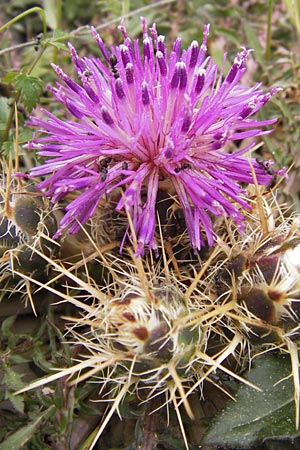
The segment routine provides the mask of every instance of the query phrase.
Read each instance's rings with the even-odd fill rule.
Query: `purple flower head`
[[[187,49],[181,50],[180,38],[175,40],[172,50],[168,51],[164,37],[157,34],[155,25],[147,31],[146,21],[142,18],[143,38],[142,51],[138,40],[131,41],[124,26],[120,26],[124,39],[122,44],[108,50],[94,28],[92,32],[102,53],[102,59],[91,57],[80,58],[73,47],[69,46],[73,62],[78,75],[78,81],[74,81],[54,64],[54,68],[63,83],[51,88],[54,95],[69,111],[64,120],[46,111],[47,121],[32,117],[29,123],[46,134],[28,143],[29,148],[38,149],[40,155],[47,158],[44,164],[32,169],[31,175],[38,177],[50,174],[38,187],[56,203],[71,192],[77,195],[68,205],[56,237],[65,229],[74,234],[93,215],[101,199],[115,190],[121,194],[115,210],[125,210],[131,217],[138,243],[138,254],[146,248],[155,248],[156,206],[157,193],[161,183],[169,183],[171,196],[176,195],[183,212],[192,248],[200,249],[205,235],[209,246],[214,244],[213,216],[230,216],[241,226],[243,219],[241,209],[250,207],[245,194],[239,183],[253,183],[253,168],[259,185],[270,183],[271,176],[265,166],[247,155],[254,144],[234,152],[232,141],[259,136],[271,132],[262,128],[274,123],[276,119],[258,121],[252,117],[277,91],[276,87],[265,94],[258,83],[251,88],[240,85],[240,80],[246,69],[246,62],[250,51],[245,49],[238,53],[228,73],[220,72],[212,59],[206,55],[209,26],[205,26],[201,46],[194,40]],[[75,118],[70,120],[70,112]]]

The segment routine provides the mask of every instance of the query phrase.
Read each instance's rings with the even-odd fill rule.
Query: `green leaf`
[[[63,50],[68,52],[69,51],[67,46],[64,42],[74,38],[73,34],[63,32],[62,30],[57,29],[53,31],[53,36],[50,38],[44,39],[43,42],[43,46],[52,46]]]
[[[167,434],[165,435],[160,436],[161,441],[166,444],[167,444],[167,448],[172,448],[172,450],[185,450],[186,448],[185,443],[184,445],[183,439],[177,439]],[[190,445],[189,448],[190,449],[192,450],[192,448]]]
[[[43,413],[39,414],[38,417],[31,422],[27,425],[21,428],[17,431],[10,435],[5,441],[0,444],[0,450],[20,450],[24,445],[27,442],[34,436],[39,427],[41,422],[45,419],[51,417],[55,411],[53,406],[47,410]]]
[[[254,54],[254,59],[263,67],[265,63],[265,59],[263,49],[257,35],[257,33],[250,24],[246,23],[245,23],[244,27],[248,45],[248,47],[253,49],[254,51],[253,56]]]
[[[33,360],[35,364],[45,372],[53,370],[52,369],[52,365],[47,359],[47,354],[45,350],[45,348],[41,348],[40,345],[37,344],[34,349]]]
[[[16,88],[21,91],[22,99],[25,105],[29,112],[33,109],[40,100],[40,97],[43,89],[43,85],[42,81],[38,78],[31,76],[23,74],[19,74],[16,78]]]
[[[56,48],[60,50],[68,51],[68,46],[67,48],[66,44],[62,43],[63,42],[50,40],[48,41],[48,45]]]
[[[46,18],[46,22],[49,28],[54,29],[57,27],[57,21],[56,6],[56,2],[52,0],[44,0],[42,1],[45,14]]]
[[[215,420],[201,444],[208,445],[218,445],[236,448],[248,448],[268,439],[279,439],[294,438],[300,435],[300,432],[295,430],[295,413],[293,380],[291,376],[291,365],[288,357],[268,354],[258,358],[249,374],[246,378],[255,385],[261,388],[262,392],[252,389],[246,385],[242,385],[238,391],[235,402],[230,402]]]
[[[12,157],[12,159],[15,159],[15,145],[13,141],[9,140],[5,142],[4,141],[2,148],[3,152],[6,158],[7,157]]]
[[[7,83],[11,83],[14,82],[14,81],[19,74],[19,72],[10,72],[3,77],[3,81]]]
[[[7,392],[6,395],[6,399],[9,399],[10,401],[16,409],[17,410],[22,413],[24,413],[24,405],[25,407],[24,399],[24,395],[13,395],[15,394],[11,392]]]
[[[31,355],[23,354],[15,354],[11,353],[10,356],[10,361],[15,364],[20,364],[27,363],[32,361],[32,359]]]
[[[1,129],[5,127],[7,119],[9,115],[10,108],[9,103],[9,99],[4,97],[0,97],[0,117]]]
[[[7,338],[14,334],[11,329],[11,328],[15,321],[17,317],[18,316],[8,316],[3,322],[1,326],[1,330],[2,334],[3,337]]]
[[[241,39],[237,32],[227,28],[223,27],[214,27],[214,32],[215,34],[219,34],[232,42],[238,47],[242,46],[241,45]]]
[[[284,117],[288,120],[288,124],[291,126],[293,125],[294,119],[293,115],[289,107],[285,101],[279,98],[280,99],[272,99],[273,102],[278,108],[281,112]]]
[[[22,375],[14,370],[8,366],[6,366],[4,370],[3,384],[4,384],[10,389],[16,391],[14,390],[20,389],[24,387],[24,383],[22,380]]]
[[[292,24],[294,25],[296,29],[298,34],[300,35],[300,6],[299,1],[291,0],[285,0],[286,5],[289,13]]]
[[[21,144],[25,143],[32,138],[33,130],[28,127],[26,128],[21,128],[19,131],[18,140],[19,144]]]
[[[56,41],[62,41],[60,42],[66,41],[70,39],[73,39],[74,37],[71,33],[67,33],[59,29],[55,29],[53,33],[53,40]]]

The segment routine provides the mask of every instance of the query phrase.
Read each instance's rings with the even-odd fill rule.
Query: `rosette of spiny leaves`
[[[108,403],[108,409],[95,432],[90,449],[94,447],[115,413],[122,415],[122,406],[134,398],[135,406],[150,413],[158,410],[165,421],[171,409],[175,412],[186,448],[190,437],[184,425],[184,418],[195,418],[194,410],[190,400],[191,394],[201,395],[203,383],[207,381],[216,385],[213,374],[218,369],[242,381],[240,376],[222,364],[231,355],[235,355],[242,341],[238,331],[231,339],[221,334],[222,346],[208,351],[211,337],[219,333],[219,322],[223,323],[223,316],[234,306],[229,302],[219,303],[205,294],[207,263],[203,264],[201,271],[193,277],[181,275],[181,281],[171,271],[167,262],[159,263],[153,269],[153,261],[144,261],[130,253],[133,259],[129,262],[124,254],[122,259],[99,251],[99,269],[106,267],[109,273],[105,280],[113,280],[105,286],[97,284],[89,275],[87,279],[79,269],[76,274],[71,265],[68,269],[62,263],[43,256],[57,274],[54,278],[58,282],[59,277],[65,280],[67,290],[55,290],[55,286],[48,282],[46,287],[65,303],[73,304],[79,313],[73,317],[65,317],[67,325],[65,338],[75,350],[76,358],[73,366],[60,369],[55,373],[34,382],[20,392],[39,387],[66,377],[69,386],[76,386],[81,383],[92,382],[99,386],[98,401]],[[36,280],[32,280],[40,287],[44,284]]]

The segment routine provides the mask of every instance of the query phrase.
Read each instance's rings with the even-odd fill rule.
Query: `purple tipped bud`
[[[133,84],[134,80],[133,68],[133,64],[132,63],[128,63],[126,66],[126,80],[129,85],[132,84]]]
[[[213,137],[215,140],[220,140],[224,138],[224,133],[222,132],[216,132]]]
[[[53,67],[56,72],[60,77],[72,90],[78,94],[81,92],[81,87],[65,74],[60,67],[54,64],[52,64]]]
[[[147,35],[147,22],[145,18],[146,17],[141,16],[141,24],[143,32],[143,36],[146,37]]]
[[[107,109],[103,106],[101,109],[101,113],[103,120],[107,125],[111,126],[115,123],[114,122],[112,118]]]
[[[167,142],[165,147],[162,149],[162,153],[165,159],[170,160],[174,155],[174,144],[171,140]]]
[[[94,27],[91,27],[91,30],[94,37],[104,58],[108,62],[110,57],[110,53],[106,47],[102,39],[99,35]]]
[[[201,69],[196,76],[197,78],[196,84],[195,87],[195,92],[198,94],[200,94],[203,88],[205,80],[206,71],[203,69]]]
[[[179,59],[181,46],[181,38],[178,37],[175,41],[173,47],[173,52],[175,53],[177,61]]]
[[[267,103],[270,99],[272,96],[272,94],[270,93],[268,93],[263,96],[262,97],[260,100],[260,104],[263,105]]]
[[[215,140],[212,144],[212,149],[216,150],[222,148],[225,144],[227,140],[228,137],[226,132],[224,131],[220,131],[216,133],[215,133],[213,137],[214,141]]]
[[[199,52],[199,47],[198,42],[194,40],[191,44],[190,49],[190,55],[189,68],[191,69],[195,67],[196,65]]]
[[[241,112],[239,117],[242,119],[244,119],[250,115],[253,111],[255,107],[255,105],[252,101],[252,103],[247,105],[248,106],[245,106]]]
[[[74,64],[79,72],[84,72],[85,70],[85,66],[82,61],[79,57],[74,47],[69,43],[68,45],[71,53],[72,60]]]
[[[186,66],[184,62],[177,62],[175,66],[175,70],[171,81],[171,88],[173,89],[178,87],[178,85],[180,89],[184,89],[186,87],[187,83],[187,75]]]
[[[181,131],[183,132],[187,132],[189,130],[191,123],[192,119],[190,114],[187,114],[184,119]]]
[[[211,144],[211,149],[213,150],[217,150],[222,148],[223,147],[223,143],[220,141],[216,141]]]
[[[167,65],[164,57],[162,53],[163,52],[157,52],[156,57],[157,55],[157,60],[158,62],[161,75],[164,77],[167,75]]]
[[[123,83],[121,79],[119,77],[117,80],[116,78],[115,87],[117,96],[120,100],[124,98],[125,96],[125,94],[123,88]]]
[[[95,92],[94,91],[89,84],[85,83],[84,86],[84,88],[87,93],[93,102],[97,104],[100,102],[99,98]]]
[[[156,23],[153,23],[152,27],[149,28],[149,29],[151,33],[151,35],[154,41],[158,40],[157,39],[158,34],[157,33],[156,27]]]
[[[148,86],[146,82],[144,81],[142,84],[142,101],[144,106],[148,106],[150,104],[150,100]]]
[[[121,23],[118,27],[118,28],[121,32],[123,35],[124,39],[126,39],[128,37],[125,25],[124,24],[124,18],[123,20],[122,18]]]
[[[187,84],[187,72],[185,63],[182,62],[181,64],[180,73],[180,78],[179,89],[182,90],[186,88]]]
[[[168,159],[169,159],[173,156],[173,152],[171,148],[167,148],[164,153],[165,157]]]
[[[143,47],[144,59],[146,59],[146,57],[149,61],[151,56],[150,47],[150,40],[148,36],[143,40]]]
[[[120,49],[122,61],[125,68],[127,65],[127,64],[131,62],[129,49],[128,48],[126,45],[122,44],[121,46],[120,44]]]
[[[248,50],[244,49],[243,51],[239,53],[235,59],[229,72],[225,80],[228,83],[232,83],[235,79],[238,72],[238,71],[242,71],[245,67],[246,61],[249,54],[251,50]]]
[[[163,52],[162,53],[165,57],[166,51],[164,42],[165,36],[161,35],[159,37],[158,35],[157,44],[157,51]]]
[[[232,83],[234,80],[238,71],[239,67],[240,66],[236,63],[233,63],[229,72],[227,76],[225,81],[229,83]]]
[[[83,117],[83,113],[81,113],[77,107],[67,98],[66,99],[65,97],[64,102],[68,109],[76,118],[81,119]]]

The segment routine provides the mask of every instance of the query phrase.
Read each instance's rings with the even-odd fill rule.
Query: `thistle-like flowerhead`
[[[279,350],[290,355],[294,385],[295,417],[295,428],[299,429],[300,417],[300,406],[299,357],[298,353],[300,333],[299,317],[300,313],[300,251],[299,214],[292,212],[290,207],[282,203],[279,192],[273,190],[265,193],[261,187],[254,195],[249,194],[254,206],[247,216],[243,233],[238,233],[232,221],[223,221],[223,228],[218,229],[220,249],[227,255],[224,261],[219,254],[214,278],[211,277],[212,288],[220,298],[228,292],[235,306],[225,315],[223,327],[239,330],[244,336],[243,349],[248,348],[253,358],[264,351]],[[244,350],[241,356],[245,357],[246,353]]]
[[[267,167],[246,155],[252,144],[236,151],[233,141],[256,137],[271,131],[262,128],[273,123],[275,119],[258,121],[252,117],[277,91],[276,87],[265,94],[258,83],[251,87],[246,87],[239,83],[245,71],[250,50],[241,49],[228,72],[219,71],[217,64],[206,54],[209,26],[205,26],[202,44],[193,41],[187,49],[182,50],[180,37],[176,39],[171,50],[165,43],[165,37],[157,33],[155,25],[148,31],[146,23],[142,18],[143,40],[141,50],[139,41],[130,39],[124,26],[119,26],[124,38],[122,45],[107,49],[96,30],[92,31],[102,54],[102,59],[91,57],[80,58],[71,44],[70,49],[78,80],[74,81],[57,66],[53,67],[63,83],[51,88],[55,97],[68,110],[64,117],[60,118],[47,111],[48,121],[32,117],[29,123],[45,133],[28,144],[29,148],[38,149],[40,155],[48,158],[45,163],[32,169],[31,174],[36,177],[50,175],[38,185],[54,203],[75,192],[76,196],[66,207],[66,213],[60,224],[57,236],[65,229],[74,234],[94,213],[101,199],[114,191],[118,196],[116,211],[124,210],[131,218],[138,245],[137,254],[143,253],[144,248],[156,249],[155,231],[156,227],[156,201],[159,188],[166,190],[181,205],[192,248],[201,249],[205,235],[209,246],[214,244],[213,216],[230,216],[241,226],[243,219],[242,209],[251,207],[239,183],[253,183],[253,170],[258,184],[267,185],[271,178]]]
[[[242,236],[230,225],[225,233],[227,242],[223,247],[228,258],[217,277],[216,284],[219,293],[235,285],[236,294],[238,302],[243,305],[247,311],[259,320],[273,325],[288,319],[298,323],[300,291],[300,269],[299,254],[300,250],[299,217],[278,201],[276,192],[260,193],[255,198],[258,204],[248,215]]]

